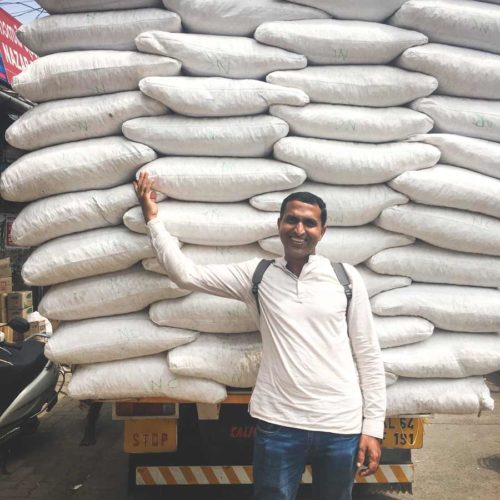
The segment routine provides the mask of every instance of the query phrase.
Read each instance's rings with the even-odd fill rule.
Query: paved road
[[[109,404],[104,408],[98,426],[98,443],[91,447],[80,447],[79,442],[83,432],[85,411],[79,409],[78,403],[68,398],[63,398],[49,415],[43,418],[39,429],[33,436],[22,439],[12,455],[8,467],[9,475],[0,475],[0,500],[30,499],[43,500],[152,500],[161,498],[199,500],[244,500],[250,497],[250,488],[215,490],[145,491],[133,493],[127,492],[127,456],[121,452],[122,438],[121,422],[111,421]],[[417,468],[413,499],[421,500],[498,500],[500,488],[500,374],[492,378],[491,386],[497,406],[495,412],[483,414],[480,418],[473,416],[435,416],[426,427],[425,444],[424,449],[413,452]],[[382,500],[411,498],[401,494],[387,494],[367,495],[361,492],[356,499],[375,498]],[[309,492],[306,488],[300,495],[301,500],[309,499]]]

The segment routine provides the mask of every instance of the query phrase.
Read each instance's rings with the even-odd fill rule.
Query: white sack
[[[426,378],[462,378],[477,375],[485,375],[500,370],[500,334],[496,333],[486,334],[456,333],[436,330],[428,340],[411,345],[382,350],[382,357],[386,371],[403,377]]]
[[[478,1],[460,0],[411,0],[404,3],[402,7],[395,13],[389,21],[390,24],[403,28],[416,30],[428,36],[431,42],[435,42],[472,48],[496,53],[500,53],[500,7]]]
[[[281,204],[285,197],[294,192],[305,191],[313,193],[323,199],[327,207],[327,226],[360,226],[373,221],[383,209],[398,204],[403,204],[409,202],[407,197],[392,190],[384,184],[378,184],[362,186],[340,186],[323,184],[311,182],[306,182],[297,188],[285,191],[271,192],[255,196],[249,200],[251,205],[260,210],[279,212]]]
[[[153,257],[155,253],[148,236],[133,233],[123,226],[94,229],[93,230],[61,237],[47,242],[34,250],[22,266],[22,276],[25,283],[32,286],[45,286],[72,280],[116,271],[129,268],[140,260]]]
[[[483,410],[494,410],[494,401],[490,396],[490,392],[482,376],[455,380],[445,379],[427,379],[429,380],[399,378],[396,383],[387,389],[387,416],[396,416],[402,414],[429,414],[433,413],[452,414],[477,414]]]
[[[123,91],[138,89],[140,80],[148,76],[168,76],[177,75],[180,71],[181,64],[176,60],[171,58],[128,51],[95,50],[64,52],[45,56],[34,61],[21,73],[14,77],[12,85],[15,91],[26,98],[35,102],[41,102],[67,98],[106,94]]]
[[[439,159],[440,153],[438,149],[430,145],[410,142],[399,142],[383,144],[368,144],[299,137],[287,137],[278,141],[274,147],[274,156],[279,160],[299,166],[307,172],[308,179],[314,181],[335,184],[353,184],[357,185],[381,183],[389,180],[407,170],[413,170],[431,167],[436,164]]]
[[[172,328],[160,327],[151,322],[146,312],[139,312],[126,315],[67,322],[61,324],[54,335],[50,338],[45,347],[45,356],[56,363],[75,364],[80,364],[101,362],[145,356],[162,352],[196,340],[198,336],[197,332]]]
[[[255,385],[261,360],[262,346],[261,338],[258,332],[253,333],[229,335],[203,334],[195,341],[188,346],[181,346],[172,350],[168,354],[168,365],[171,372],[177,375],[209,379],[231,387],[247,388]]]
[[[492,217],[476,213],[453,209],[409,203],[405,205],[401,205],[384,209],[375,223],[385,229],[413,236],[433,245],[440,247],[463,252],[468,252],[491,255],[500,255],[500,221]]]
[[[129,141],[122,137],[116,136],[68,143],[47,148],[26,154],[17,160],[4,171],[0,179],[0,191],[3,199],[21,202],[34,200],[62,193],[115,187],[132,180],[139,167],[155,159],[157,155],[152,149],[145,145]]]
[[[352,65],[340,66],[310,66],[300,70],[278,71],[268,74],[266,79],[269,83],[297,88],[303,90],[309,97],[312,102],[377,107],[399,106],[421,97],[431,94],[438,86],[437,80],[433,77],[388,66],[368,65]]]
[[[265,251],[256,243],[252,244],[226,247],[190,245],[184,245],[182,250],[185,256],[197,264],[205,265],[206,264],[224,264],[224,265],[242,262],[255,258],[266,259],[272,259],[276,256]],[[142,265],[146,270],[163,274],[167,274],[166,270],[157,258],[150,258],[142,261]]]
[[[236,35],[251,36],[257,27],[264,22],[272,20],[286,20],[328,18],[328,14],[319,10],[278,0],[254,0],[250,1],[234,0],[191,0],[187,2],[183,0],[163,0],[164,6],[180,15],[185,30],[196,33],[204,33],[218,35]]]
[[[394,316],[405,315],[422,317],[430,321],[438,328],[460,332],[495,332],[500,330],[500,291],[496,289],[490,289],[462,286],[427,284],[414,283],[409,286],[380,293],[371,299],[372,310],[375,314],[383,316]]]
[[[366,262],[366,266],[379,273],[409,276],[414,281],[422,282],[491,287],[500,287],[500,258],[491,256],[457,252],[436,247],[420,242],[406,247],[387,249],[373,256]]]
[[[485,99],[500,99],[500,55],[455,46],[430,43],[421,47],[414,47],[405,51],[396,62],[397,65],[409,70],[429,74],[435,77],[439,83],[437,93],[446,95]]]
[[[287,135],[288,131],[288,124],[281,119],[266,115],[239,117],[213,118],[193,118],[176,115],[168,115],[160,117],[139,118],[127,121],[122,126],[123,133],[128,139],[146,144],[164,155],[212,156],[260,157],[269,155],[275,142]]]
[[[135,9],[130,10],[103,12],[90,12],[48,16],[36,19],[27,24],[22,24],[16,32],[17,38],[26,46],[41,56],[58,52],[96,49],[107,50],[136,50],[134,38],[144,31],[153,30],[162,30],[172,32],[181,32],[181,20],[177,14],[160,9]]]
[[[360,19],[370,21],[383,21],[393,13],[403,4],[405,0],[385,0],[381,1],[367,0],[288,0],[292,2],[307,5],[321,9],[335,17],[343,19]]]
[[[142,266],[138,265],[126,270],[72,281],[55,285],[51,287],[41,300],[39,307],[39,311],[50,319],[67,320],[74,320],[116,315],[139,311],[154,302],[165,299],[172,299],[184,296],[190,293],[177,287],[171,280],[164,276],[144,271]]]
[[[434,145],[440,149],[441,155],[440,161],[445,164],[453,165],[482,173],[496,178],[500,178],[500,144],[495,142],[474,138],[450,134],[444,134],[432,133],[430,134],[418,135],[410,139]]]
[[[270,105],[277,104],[285,104],[295,106],[303,106],[309,102],[309,98],[303,91],[285,86],[276,85],[256,80],[235,80],[227,78],[211,77],[178,77],[148,77],[140,81],[139,86],[143,93],[165,104],[176,113],[196,117],[239,116],[266,113]]]
[[[62,13],[85,12],[114,10],[129,9],[135,9],[151,7],[157,7],[161,6],[161,0],[39,0],[37,3],[51,14]]]
[[[144,171],[148,173],[149,179],[154,180],[154,189],[174,199],[193,201],[216,202],[231,202],[242,201],[260,193],[271,190],[285,190],[301,185],[307,176],[303,170],[295,166],[269,159],[256,159],[227,157],[223,158],[207,157],[169,157],[158,159],[144,166],[137,174]]]
[[[403,235],[381,230],[375,226],[367,225],[368,226],[343,228],[337,227],[328,229],[323,238],[318,244],[317,249],[317,253],[324,256],[333,262],[343,262],[355,265],[361,263],[371,256],[386,248],[411,244],[415,239]],[[283,246],[278,236],[259,241],[260,246],[266,251],[278,255],[283,255]]]
[[[300,136],[347,141],[376,143],[396,141],[405,139],[412,135],[429,132],[433,126],[433,120],[426,115],[403,107],[379,108],[322,104],[310,104],[301,108],[283,105],[273,105],[270,109],[270,114],[282,119],[288,123],[291,134]]]
[[[362,278],[365,284],[369,297],[376,295],[382,292],[411,285],[411,279],[403,276],[390,276],[378,274],[361,265],[356,267]]]
[[[385,383],[386,387],[388,387],[396,383],[396,382],[398,378],[396,375],[389,373],[385,372]]]
[[[17,148],[30,151],[52,145],[92,138],[121,134],[121,127],[123,122],[137,117],[161,115],[167,112],[166,108],[160,103],[144,95],[137,90],[115,94],[63,100],[53,102],[43,103],[31,109],[19,117],[7,130],[5,136],[8,143]]]
[[[276,70],[304,68],[307,64],[306,58],[302,55],[296,54],[277,48],[263,45],[250,38],[226,36],[206,35],[179,33],[168,33],[157,31],[151,31],[140,34],[136,39],[136,45],[139,51],[155,54],[164,55],[180,60],[185,73],[194,76],[218,76],[232,78],[241,78],[262,79],[269,73]]]
[[[433,132],[439,132],[455,134],[500,142],[500,101],[461,98],[442,96],[431,96],[431,97],[419,99],[411,104],[412,109],[425,113],[431,117],[434,121],[434,128]]]
[[[151,320],[158,325],[193,330],[202,332],[230,334],[235,333],[254,332],[257,328],[255,319],[246,304],[240,301],[216,296],[200,292],[194,292],[187,296],[174,300],[167,300],[155,303],[150,307],[149,316]]]
[[[430,337],[433,333],[434,329],[434,325],[430,322],[422,318],[407,316],[402,316],[386,317],[373,315],[373,319],[374,327],[377,334],[381,349],[420,342]]]
[[[27,205],[16,218],[12,228],[12,238],[16,245],[27,246],[35,246],[47,241],[64,235],[92,229],[120,224],[125,213],[129,209],[139,204],[131,183],[107,190],[96,190],[62,194],[38,200]]]
[[[382,24],[359,21],[342,21],[330,19],[321,19],[317,20],[279,21],[262,23],[256,30],[254,36],[259,42],[305,55],[310,65],[347,64],[387,64],[402,53],[406,49],[418,45],[426,44],[428,40],[426,36],[414,31],[405,30]]]
[[[425,204],[442,206],[472,211],[500,218],[500,180],[494,179],[488,176],[458,167],[439,164],[431,168],[418,171],[408,171],[393,179],[389,184],[393,189],[407,195],[412,201]]]
[[[73,374],[68,387],[68,394],[74,399],[83,400],[87,399],[96,400],[115,400],[131,398],[152,397],[164,397],[187,401],[210,403],[218,403],[227,397],[226,388],[222,385],[212,381],[188,377],[176,376],[168,370],[166,355],[162,353],[150,356],[79,366]]]
[[[278,214],[258,211],[245,202],[227,204],[221,203],[207,203],[168,201],[159,205],[159,217],[170,233],[177,237],[183,242],[201,245],[218,246],[231,246],[251,243],[278,233],[277,224]],[[123,219],[125,225],[133,231],[146,233],[146,227],[141,209],[138,207],[127,212]]]

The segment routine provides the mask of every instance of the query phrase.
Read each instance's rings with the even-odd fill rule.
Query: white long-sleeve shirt
[[[169,234],[160,220],[156,217],[148,225],[153,245],[170,278],[183,288],[240,300],[246,303],[252,311],[262,336],[263,354],[256,384],[250,402],[250,412],[252,416],[271,423],[308,430],[347,434],[361,433],[382,439],[386,400],[384,371],[377,337],[374,331],[368,295],[361,277],[354,267],[345,265],[354,290],[351,303],[346,316],[347,302],[343,286],[339,282],[329,260],[319,255],[310,255],[299,277],[287,270],[285,258],[278,258],[267,270],[259,287],[260,316],[252,292],[252,277],[260,259],[229,265],[197,265],[183,255],[177,244],[177,240]]]

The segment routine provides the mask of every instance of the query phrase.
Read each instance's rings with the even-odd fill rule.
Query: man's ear
[[[277,226],[279,230],[280,224],[281,226],[281,222],[282,220],[280,216],[277,220]]]
[[[327,225],[326,224],[322,226],[321,231],[321,238],[323,237],[327,229]]]

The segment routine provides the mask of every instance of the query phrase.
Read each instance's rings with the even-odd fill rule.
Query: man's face
[[[321,209],[316,205],[311,205],[297,200],[293,200],[287,203],[283,217],[278,220],[279,235],[284,247],[286,260],[306,259],[308,255],[314,254],[316,245],[321,240],[327,228],[321,224]]]

